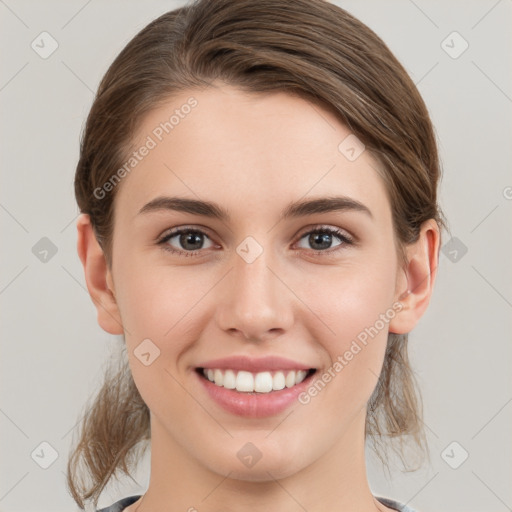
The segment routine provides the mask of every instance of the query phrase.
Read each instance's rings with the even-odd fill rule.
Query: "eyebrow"
[[[346,196],[337,196],[333,197],[326,197],[294,202],[291,203],[285,207],[280,216],[280,221],[291,218],[296,218],[309,215],[316,214],[340,211],[355,211],[364,213],[373,219],[373,215],[369,208],[362,203],[356,200]],[[138,214],[142,214],[156,211],[169,210],[178,211],[218,219],[222,221],[229,222],[231,217],[228,211],[219,205],[212,202],[180,197],[159,196],[152,200],[146,204],[139,210]]]

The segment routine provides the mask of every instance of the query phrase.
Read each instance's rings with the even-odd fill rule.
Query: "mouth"
[[[277,415],[284,412],[299,401],[299,396],[311,385],[316,373],[320,370],[305,363],[276,355],[269,355],[257,358],[242,354],[211,360],[198,362],[197,366],[193,368],[199,384],[212,404],[219,406],[223,410],[231,414],[248,418],[263,418]]]
[[[255,395],[262,394],[273,394],[286,389],[291,389],[308,380],[318,371],[314,367],[307,370],[302,369],[290,370],[289,369],[254,372],[243,370],[198,367],[195,371],[201,378],[206,380],[218,387],[233,391],[239,393]]]

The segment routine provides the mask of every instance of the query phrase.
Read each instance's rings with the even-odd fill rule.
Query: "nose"
[[[234,257],[234,265],[231,271],[224,281],[217,308],[217,318],[220,328],[229,334],[239,336],[246,341],[256,342],[272,339],[281,335],[289,329],[293,322],[293,294],[287,286],[282,272],[272,259],[267,254],[266,250],[250,263],[236,253]]]

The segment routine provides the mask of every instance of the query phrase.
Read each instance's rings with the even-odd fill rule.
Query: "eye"
[[[195,256],[199,255],[200,249],[204,249],[204,239],[205,237],[209,239],[208,235],[201,230],[189,228],[180,228],[167,233],[157,242],[160,245],[166,250],[174,253],[178,253],[187,256]],[[211,246],[214,246],[210,239]],[[179,245],[176,247],[173,243]]]
[[[194,228],[183,227],[168,232],[156,242],[165,250],[177,254],[185,256],[199,256],[202,249],[212,248],[214,245],[207,234],[200,229]],[[337,229],[319,226],[301,235],[300,240],[306,239],[306,243],[312,244],[311,250],[318,254],[323,253],[331,254],[344,246],[354,244],[353,240],[343,232]],[[338,239],[339,243],[334,246],[334,251],[328,250],[333,247],[332,242],[333,237]],[[204,239],[210,240],[210,247],[204,247]]]
[[[336,248],[340,248],[340,246],[351,245],[353,244],[353,240],[343,232],[337,229],[325,227],[318,227],[309,231],[302,235],[300,240],[306,239],[306,243],[308,243],[312,246],[312,250],[318,253],[325,252],[332,247],[332,241],[333,237],[338,239],[341,242],[334,246]],[[333,251],[327,251],[330,253]]]

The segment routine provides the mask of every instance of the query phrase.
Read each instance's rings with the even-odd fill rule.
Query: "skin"
[[[390,205],[374,159],[366,150],[352,163],[337,148],[350,131],[328,111],[301,98],[280,92],[258,96],[218,82],[214,87],[180,93],[146,117],[137,134],[136,147],[193,94],[199,104],[123,179],[116,192],[112,265],[109,269],[86,214],[78,219],[78,249],[90,294],[97,308],[99,326],[109,333],[125,335],[133,378],[151,413],[151,479],[145,498],[128,507],[128,512],[181,511],[194,507],[200,511],[359,511],[390,510],[373,497],[367,481],[364,451],[364,425],[367,405],[382,367],[388,332],[410,333],[428,306],[436,275],[440,230],[432,219],[423,224],[418,241],[407,247],[407,266],[400,268],[394,239]],[[244,354],[256,357],[273,354],[308,363],[321,375],[366,327],[370,326],[399,299],[404,308],[306,405],[297,403],[280,415],[252,420],[229,414],[210,400],[193,371],[204,360]],[[278,222],[280,211],[292,201],[343,194],[366,204],[374,218],[357,211],[328,212]],[[229,222],[171,210],[137,214],[148,201],[166,194],[217,202],[233,216]],[[176,255],[164,250],[156,240],[172,227],[186,226],[205,231],[199,256]],[[303,235],[318,226],[337,228],[354,238],[354,245],[345,245],[333,234],[330,247],[323,249]],[[147,367],[132,352],[147,337],[160,349],[160,356]],[[236,248],[249,235],[264,249],[251,265],[238,255]],[[248,441],[257,446],[263,457],[251,468],[243,466],[236,454]],[[166,244],[188,252],[177,235]]]

